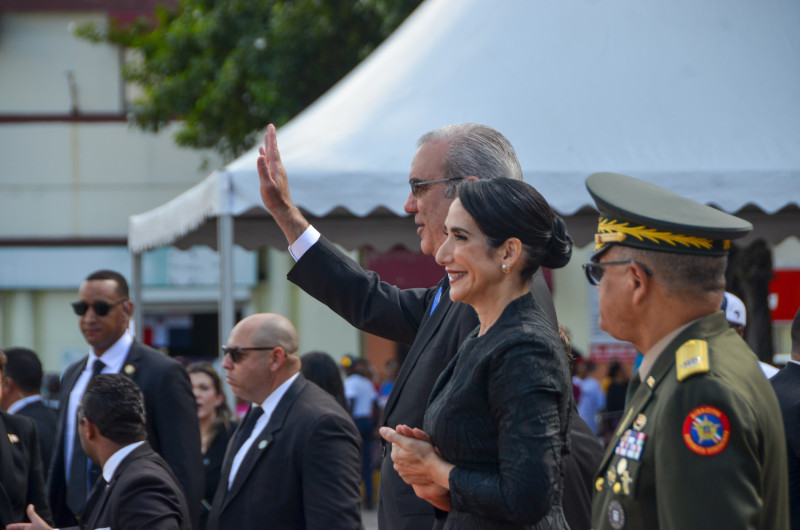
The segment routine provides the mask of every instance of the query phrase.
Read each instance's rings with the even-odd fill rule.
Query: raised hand
[[[277,143],[276,130],[273,124],[269,124],[264,140],[264,145],[259,148],[259,156],[257,160],[257,168],[259,176],[261,197],[264,204],[275,219],[290,244],[293,243],[310,225],[292,201],[290,194],[286,169],[281,160]]]

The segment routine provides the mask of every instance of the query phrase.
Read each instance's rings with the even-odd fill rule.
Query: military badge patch
[[[728,443],[730,436],[730,424],[726,415],[717,408],[709,406],[700,406],[691,411],[684,420],[683,429],[683,438],[686,445],[691,451],[703,456],[713,456],[724,450]]]
[[[615,448],[615,454],[616,454],[625,458],[629,458],[636,461],[640,460],[647,434],[629,429],[628,428],[619,440]]]
[[[609,503],[607,513],[610,526],[616,530],[621,530],[625,525],[626,516],[624,508],[618,501],[614,500]]]

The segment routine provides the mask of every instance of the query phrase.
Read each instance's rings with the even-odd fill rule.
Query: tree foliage
[[[110,43],[135,51],[123,67],[123,78],[142,87],[142,94],[130,110],[130,121],[145,131],[156,132],[173,120],[182,120],[182,127],[174,138],[178,144],[195,148],[212,148],[229,160],[255,144],[257,134],[269,122],[281,125],[315,100],[371,52],[419,4],[420,0],[180,0],[176,8],[158,7],[154,17],[123,26],[112,20],[106,31],[89,24],[76,29],[77,36],[99,43]]]

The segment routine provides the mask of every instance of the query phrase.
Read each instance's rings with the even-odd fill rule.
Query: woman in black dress
[[[481,323],[466,340],[434,386],[425,415],[424,430],[402,426],[381,429],[381,434],[393,444],[392,457],[400,474],[420,496],[447,513],[444,528],[460,529],[509,528],[568,528],[561,506],[563,466],[570,409],[571,388],[568,364],[559,335],[529,291],[531,277],[541,266],[564,267],[571,255],[572,243],[563,223],[538,192],[524,182],[506,179],[462,181],[445,223],[448,238],[436,254],[437,261],[445,267],[450,283],[451,299],[469,304],[475,309]]]
[[[201,435],[201,446],[205,475],[205,487],[201,509],[200,530],[205,529],[207,516],[210,512],[211,505],[220,477],[222,464],[228,441],[236,426],[232,421],[232,414],[226,402],[220,377],[211,364],[203,362],[192,363],[187,369],[191,382],[193,394],[197,405],[197,412]]]

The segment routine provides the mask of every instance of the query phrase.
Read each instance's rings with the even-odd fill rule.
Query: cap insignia
[[[598,226],[598,231],[601,238],[605,238],[605,234],[621,233],[627,236],[634,237],[641,241],[648,240],[656,244],[666,243],[672,246],[682,245],[687,248],[692,247],[700,249],[712,250],[714,246],[711,239],[668,232],[646,227],[642,225],[638,226],[631,226],[629,222],[620,222],[615,219],[610,219],[601,217]]]

